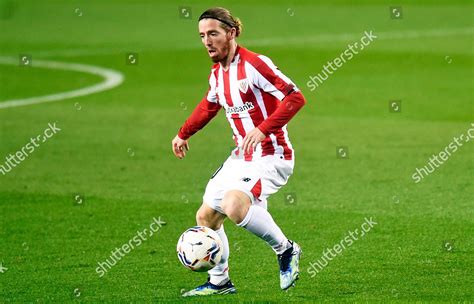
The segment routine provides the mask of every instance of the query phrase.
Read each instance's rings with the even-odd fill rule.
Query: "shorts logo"
[[[248,85],[248,81],[247,79],[243,79],[238,81],[239,90],[243,93],[247,93],[249,84]]]
[[[246,178],[242,178],[242,181],[247,182],[248,182],[252,179],[250,178],[244,177]]]

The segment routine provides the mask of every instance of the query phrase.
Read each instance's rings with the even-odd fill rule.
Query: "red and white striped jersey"
[[[213,65],[209,80],[209,88],[206,98],[208,102],[218,104],[223,107],[233,132],[234,141],[237,147],[241,147],[246,134],[257,127],[277,109],[282,101],[288,94],[299,91],[295,84],[278,69],[268,57],[250,51],[238,45],[234,58],[227,71],[224,71],[220,63]],[[254,152],[244,156],[245,160],[250,160],[254,157],[262,157],[268,155],[281,155],[286,159],[293,159],[294,153],[288,134],[286,124],[267,135]],[[233,153],[239,154],[243,151],[237,148]]]

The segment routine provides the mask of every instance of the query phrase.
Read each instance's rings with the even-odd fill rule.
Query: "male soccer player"
[[[242,23],[225,8],[212,8],[205,11],[199,18],[199,34],[209,56],[214,63],[209,78],[209,88],[205,96],[181,128],[172,142],[172,148],[175,155],[181,160],[189,149],[188,140],[191,136],[201,129],[223,108],[232,129],[236,146],[231,155],[210,179],[203,197],[203,203],[196,215],[197,225],[209,227],[217,232],[223,242],[223,253],[221,262],[209,271],[208,282],[182,295],[189,296],[236,293],[236,289],[230,280],[228,271],[229,243],[222,224],[226,217],[239,226],[248,230],[269,244],[277,255],[280,269],[280,286],[284,291],[294,285],[299,273],[300,246],[286,237],[267,210],[267,198],[285,185],[293,171],[294,163],[294,152],[288,136],[287,123],[306,102],[302,94],[292,81],[281,72],[268,57],[254,53],[238,45],[236,39],[242,32]]]

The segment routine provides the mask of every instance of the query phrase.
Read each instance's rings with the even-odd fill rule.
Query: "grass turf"
[[[230,132],[222,113],[203,131],[191,139],[191,151],[183,162],[173,158],[169,143],[206,89],[210,63],[197,38],[196,19],[201,11],[215,4],[210,1],[192,5],[192,20],[178,18],[178,2],[162,4],[151,1],[83,1],[77,4],[60,1],[1,1],[0,56],[18,58],[19,54],[32,55],[33,67],[0,65],[0,100],[36,96],[84,87],[97,82],[98,78],[89,74],[34,68],[37,58],[95,65],[117,70],[125,74],[125,82],[114,90],[58,102],[0,110],[0,160],[19,149],[53,122],[62,130],[6,175],[0,175],[0,263],[8,269],[0,274],[0,302],[187,302],[254,301],[258,302],[423,301],[472,301],[473,236],[473,143],[465,143],[447,162],[416,185],[410,175],[451,142],[452,138],[466,132],[474,120],[473,103],[472,3],[456,0],[441,4],[415,0],[403,6],[403,20],[390,19],[390,1],[364,1],[355,6],[349,1],[322,2],[308,1],[259,1],[221,2],[245,22],[241,44],[269,57],[302,89],[309,103],[290,124],[289,131],[296,153],[296,169],[288,184],[269,200],[269,210],[289,237],[298,241],[304,250],[298,287],[287,292],[279,291],[277,261],[270,249],[255,237],[226,221],[226,230],[231,244],[230,273],[239,293],[235,296],[180,300],[180,293],[203,282],[207,275],[190,273],[180,265],[175,253],[176,238],[193,223],[207,180],[228,154],[232,142]],[[373,30],[379,38],[312,92],[305,86],[311,75],[316,75],[326,63],[363,35],[365,30]],[[125,256],[101,279],[95,271],[96,264],[152,222],[154,216],[168,223],[144,243]],[[321,258],[323,250],[338,244],[348,231],[357,229],[370,216],[379,224],[339,255],[312,279],[307,271],[310,264]],[[131,51],[139,54],[138,66],[125,65],[125,55]],[[389,113],[389,100],[402,100],[402,113]],[[349,147],[349,159],[336,158],[337,146]],[[77,193],[84,199],[81,205],[74,203]],[[287,196],[297,197],[294,203],[288,203]]]

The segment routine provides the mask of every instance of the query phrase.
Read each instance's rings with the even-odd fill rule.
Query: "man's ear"
[[[236,29],[234,28],[232,28],[227,32],[228,36],[228,40],[231,40],[236,38]]]

